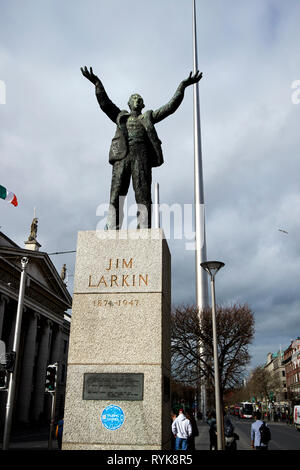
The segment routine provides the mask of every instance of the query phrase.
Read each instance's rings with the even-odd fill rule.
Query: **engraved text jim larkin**
[[[92,288],[107,287],[137,287],[148,286],[149,280],[149,274],[106,274],[106,273],[98,276],[89,275],[88,283],[88,287]],[[116,260],[110,259],[109,260],[105,271],[110,271],[113,269],[133,269],[134,265],[134,261],[132,257],[130,260],[122,259],[117,258]]]

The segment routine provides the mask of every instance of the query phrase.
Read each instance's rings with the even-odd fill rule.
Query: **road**
[[[268,422],[271,432],[272,438],[269,444],[269,450],[300,450],[300,432],[295,429],[294,427],[283,422]],[[237,450],[251,450],[250,439],[250,432],[252,420],[237,420],[239,419],[230,417],[235,428],[235,432],[239,435],[239,439],[237,442]],[[199,436],[196,440],[196,450],[205,450],[209,449],[208,425],[204,423],[198,423],[199,432]]]
[[[272,438],[268,446],[269,450],[300,450],[300,432],[297,431],[294,426],[290,426],[283,422],[269,422],[268,425],[270,427]],[[245,450],[245,440],[247,443],[247,449],[249,449],[250,437],[250,432],[252,420],[248,421],[235,419],[235,424],[236,432],[240,435],[240,439],[244,448],[240,450]]]

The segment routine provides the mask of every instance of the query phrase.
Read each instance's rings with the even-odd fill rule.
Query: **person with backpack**
[[[217,438],[216,417],[216,413],[213,411],[209,412],[208,412],[206,421],[209,426],[210,447],[210,450],[217,450]]]
[[[237,450],[237,446],[236,442],[239,438],[239,437],[234,431],[234,427],[229,417],[230,416],[228,416],[224,414],[224,428],[225,446],[225,450]]]
[[[254,414],[255,421],[251,426],[251,448],[258,450],[268,450],[268,444],[271,439],[271,434],[270,430],[268,426],[261,418],[261,412],[257,410]]]

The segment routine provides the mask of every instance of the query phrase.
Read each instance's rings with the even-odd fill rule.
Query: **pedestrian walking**
[[[268,450],[268,444],[271,438],[270,430],[268,426],[265,422],[261,420],[261,415],[260,411],[254,412],[254,417],[255,421],[251,426],[251,448],[258,450]]]
[[[289,409],[286,408],[285,412],[286,424],[289,424]]]
[[[60,421],[59,419],[56,429],[56,433],[55,433],[57,440],[59,450],[63,449],[62,448],[62,444],[63,428],[64,421],[62,418]]]
[[[216,431],[217,433],[216,424],[216,415],[214,411],[208,413],[207,422],[207,423],[209,426],[210,447],[210,450],[217,450],[217,436]]]
[[[192,434],[192,428],[190,420],[186,418],[183,408],[179,409],[179,414],[172,424],[172,431],[175,438],[175,450],[187,450],[188,439]]]
[[[171,449],[174,450],[175,448],[175,438],[171,427]],[[171,426],[172,424],[173,423],[177,416],[175,412],[173,411],[171,411]]]
[[[199,434],[199,432],[197,424],[194,416],[192,410],[188,409],[190,410],[186,410],[186,414],[185,414],[187,419],[190,420],[192,428],[192,432],[191,436],[188,437],[188,450],[194,451],[195,450],[195,436],[196,438]]]
[[[224,428],[225,446],[225,450],[237,450],[237,446],[236,442],[239,438],[239,437],[234,431],[234,426],[228,415],[224,415]]]

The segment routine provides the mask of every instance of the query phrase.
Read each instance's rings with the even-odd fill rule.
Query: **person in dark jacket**
[[[195,436],[196,438],[199,434],[199,433],[196,421],[194,416],[192,410],[188,409],[185,414],[187,419],[189,419],[191,423],[192,429],[192,434],[188,439],[188,450],[192,450],[190,451],[196,450],[195,447]]]
[[[101,109],[117,126],[116,132],[111,145],[109,156],[109,161],[113,166],[110,199],[110,210],[108,216],[106,229],[120,229],[122,225],[123,211],[121,206],[128,191],[131,177],[138,207],[138,228],[151,228],[151,195],[152,167],[163,165],[163,156],[161,148],[161,143],[156,132],[154,125],[175,112],[183,100],[185,88],[198,82],[203,76],[197,72],[180,83],[172,99],[165,105],[154,111],[150,110],[142,114],[142,110],[145,106],[142,97],[136,93],[130,96],[128,104],[131,112],[119,109],[109,98],[100,79],[94,74],[92,68],[85,67],[80,69],[84,76],[95,85],[96,96]]]
[[[175,437],[171,429],[171,449],[174,450],[175,448]],[[175,412],[172,409],[171,414],[171,426],[173,422],[175,420],[177,416]]]
[[[234,451],[232,450],[237,450],[237,446],[236,442],[239,438],[239,437],[234,431],[234,426],[231,421],[229,416],[224,413],[224,430],[225,446],[225,450]]]
[[[216,431],[217,433],[216,424],[216,415],[214,411],[208,413],[207,422],[209,426],[210,447],[210,450],[217,450],[217,436]]]

